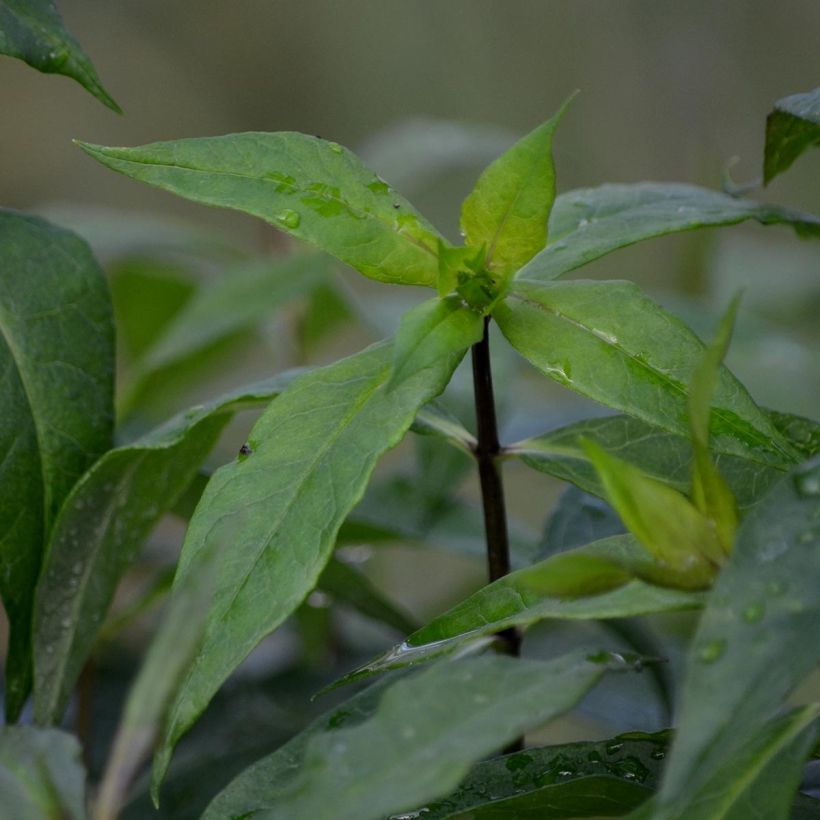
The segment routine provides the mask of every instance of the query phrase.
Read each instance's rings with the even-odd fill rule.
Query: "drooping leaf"
[[[239,409],[263,405],[283,389],[292,377],[287,373],[268,381],[235,391],[205,405],[194,407],[128,445],[110,450],[80,479],[66,501],[54,528],[38,587],[34,617],[35,713],[38,722],[49,723],[59,720],[84,662],[90,653],[117,586],[129,564],[162,515],[172,507],[191,481],[232,414]]]
[[[648,474],[682,491],[689,490],[692,465],[692,446],[689,436],[673,434],[629,416],[618,415],[609,417],[588,419],[512,445],[506,451],[511,455],[519,457],[530,467],[573,483],[587,492],[602,498],[603,489],[597,475],[580,443],[581,438],[591,439],[610,452],[616,453]],[[711,447],[717,468],[726,479],[742,510],[754,505],[771,486],[783,477],[785,469],[757,461],[753,452],[736,455],[717,444]],[[769,418],[793,448],[806,457],[815,454],[820,446],[820,425],[805,418],[769,412]]]
[[[34,68],[44,73],[57,73],[74,79],[106,106],[118,113],[122,113],[120,108],[103,87],[91,62],[76,40],[66,29],[58,12],[53,0],[0,0],[0,53],[21,59]]]
[[[335,683],[332,688],[390,670],[401,668],[472,648],[484,647],[494,634],[511,627],[525,627],[547,618],[581,620],[621,618],[651,613],[699,608],[704,601],[701,593],[658,587],[630,577],[636,575],[651,575],[659,570],[631,535],[611,537],[571,552],[560,553],[548,559],[516,571],[481,589],[413,634],[403,643],[371,662],[353,671]]]
[[[683,494],[663,483],[648,476],[635,466],[613,456],[589,439],[581,442],[599,475],[607,498],[630,531],[659,564],[666,566],[680,588],[699,589],[710,587],[724,554],[713,525]]]
[[[79,476],[110,446],[113,422],[113,357],[114,337],[111,306],[104,277],[85,243],[77,237],[42,220],[9,211],[0,211],[0,371],[3,375],[0,396],[0,592],[11,626],[6,669],[6,714],[15,719],[31,686],[31,606],[46,539],[62,502]]]
[[[496,307],[493,315],[510,343],[540,371],[568,387],[607,406],[626,413],[672,433],[688,436],[687,387],[704,350],[701,341],[679,320],[662,309],[631,283],[616,281],[534,282],[517,279],[507,298]],[[796,463],[798,456],[727,368],[721,368],[713,401],[711,432],[716,450],[749,456],[779,466]]]
[[[477,248],[486,247],[486,263],[490,270],[506,280],[543,248],[547,241],[547,225],[555,196],[555,172],[552,155],[552,141],[555,130],[570,101],[570,97],[553,117],[519,141],[491,164],[481,175],[473,190],[462,205],[461,225],[467,245]]]
[[[52,729],[41,729],[29,726],[4,726],[0,730],[0,815],[6,820],[42,820],[46,818],[64,818],[68,820],[85,820],[85,774],[82,761],[80,745],[74,737],[64,732]]]
[[[766,142],[764,156],[764,183],[768,184],[774,177],[788,169],[797,158],[807,149],[820,145],[820,87],[808,92],[792,95],[776,102],[766,121]]]
[[[720,545],[725,554],[730,554],[738,524],[737,506],[731,490],[712,460],[710,445],[711,398],[719,375],[720,367],[728,349],[740,298],[735,297],[721,321],[715,338],[706,349],[700,362],[695,369],[689,388],[689,420],[694,454],[691,497],[697,509],[712,522]]]
[[[467,306],[461,299],[454,295],[441,299],[436,298],[424,302],[412,309],[403,317],[395,339],[393,368],[387,390],[393,390],[401,386],[403,380],[426,368],[434,367],[436,362],[442,358],[456,354],[460,359],[470,346],[481,340],[484,322],[481,315]]]
[[[687,184],[642,182],[634,184],[610,184],[567,192],[557,197],[551,214],[548,246],[519,271],[516,278],[543,281],[557,278],[611,252],[647,239],[704,227],[734,225],[751,219],[764,225],[781,224],[791,225],[800,236],[820,236],[820,218],[775,206],[735,198],[729,195]]]
[[[732,761],[750,746],[793,688],[814,668],[820,656],[820,645],[806,637],[814,634],[820,613],[816,582],[820,574],[820,465],[815,460],[799,467],[775,486],[768,496],[748,514],[741,526],[732,556],[717,580],[690,651],[680,707],[679,730],[670,758],[655,817],[678,816],[679,809],[703,794],[714,773],[725,761]]]
[[[396,283],[435,286],[438,274],[437,244],[441,236],[415,209],[364,166],[350,151],[334,143],[292,132],[268,133],[254,132],[156,143],[136,148],[109,148],[80,143],[80,147],[103,164],[130,177],[151,184],[203,204],[231,208],[258,216],[284,231],[313,244],[374,279]]]
[[[419,817],[429,820],[454,820],[468,817],[484,820],[507,818],[528,819],[621,816],[648,798],[657,786],[670,737],[668,732],[652,734],[633,732],[602,741],[527,748],[519,752],[489,759],[478,764],[453,793],[420,809]]]
[[[107,762],[95,807],[95,820],[115,820],[139,768],[149,754],[162,728],[163,719],[180,679],[197,651],[204,632],[205,615],[213,589],[213,558],[200,563],[195,572],[189,574],[174,596],[158,631],[151,644],[139,673],[129,693]]]
[[[341,524],[362,496],[378,457],[400,441],[420,407],[443,391],[461,357],[452,353],[404,378],[400,386],[387,391],[393,355],[393,344],[382,343],[327,367],[312,371],[298,378],[258,421],[248,439],[249,454],[217,471],[211,479],[188,528],[177,581],[195,566],[199,553],[211,544],[227,545],[219,566],[217,585],[202,649],[187,675],[171,711],[162,746],[155,761],[155,784],[160,783],[175,742],[192,724],[227,677],[262,638],[279,626],[298,606],[316,582],[329,557]]]
[[[374,820],[447,794],[460,782],[472,764],[519,735],[526,728],[536,726],[569,710],[593,687],[608,668],[630,668],[607,655],[598,663],[587,659],[588,652],[576,652],[548,662],[542,662],[493,656],[440,663],[401,680],[387,688],[373,716],[350,729],[343,726],[308,738],[301,764],[288,783],[262,792],[238,794],[237,781],[230,788],[235,792],[230,811],[258,812],[260,817],[314,820]]]

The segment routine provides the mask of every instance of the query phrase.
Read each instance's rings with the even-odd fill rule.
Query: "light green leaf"
[[[659,569],[631,535],[607,538],[583,548],[558,554],[544,561],[516,571],[481,589],[410,636],[405,642],[371,662],[355,670],[333,684],[331,688],[389,670],[401,668],[442,656],[485,646],[494,634],[511,627],[525,627],[545,619],[595,620],[630,617],[649,613],[697,608],[704,602],[700,593],[658,587],[639,580],[629,580],[632,575],[652,575]]]
[[[766,119],[766,141],[764,159],[764,181],[767,185],[775,176],[787,170],[798,157],[809,148],[820,145],[820,87],[808,92],[797,94],[779,100]]]
[[[228,394],[207,404],[190,409],[132,443],[109,451],[79,480],[65,503],[53,531],[37,591],[34,617],[35,715],[41,724],[59,721],[74,684],[92,648],[119,581],[143,543],[164,513],[171,509],[190,482],[233,412],[243,408],[264,405],[287,385],[292,375],[287,374]]]
[[[438,275],[437,243],[443,238],[411,205],[365,167],[349,150],[318,138],[291,132],[269,133],[251,132],[242,134],[155,143],[137,148],[112,148],[78,143],[87,153],[105,165],[132,178],[151,184],[203,204],[232,208],[257,216],[337,257],[365,275],[381,281],[435,287]]]
[[[378,457],[400,441],[421,406],[442,392],[461,356],[447,355],[432,365],[428,362],[415,374],[406,373],[401,385],[392,390],[385,389],[392,369],[393,345],[383,342],[356,355],[299,377],[256,423],[248,439],[250,454],[214,473],[191,521],[183,548],[177,583],[194,567],[202,550],[213,544],[225,546],[203,646],[176,699],[155,766],[155,784],[160,783],[175,743],[197,718],[223,682],[262,638],[274,630],[293,612],[316,583],[334,545],[339,527],[363,494]]]
[[[478,820],[535,820],[584,817],[621,816],[648,798],[659,781],[664,758],[670,739],[669,732],[650,734],[633,732],[602,741],[527,748],[519,752],[489,759],[478,764],[452,794],[423,807],[418,815],[426,820],[465,820],[469,817]]]
[[[103,87],[91,62],[76,40],[65,28],[53,0],[0,0],[0,53],[21,59],[34,68],[44,73],[57,73],[74,79],[106,106],[118,113],[123,112]]]
[[[710,436],[711,400],[718,378],[721,364],[729,347],[740,297],[735,297],[721,321],[715,339],[706,349],[693,375],[689,390],[689,420],[694,454],[691,495],[694,504],[713,524],[722,550],[727,555],[731,552],[738,523],[737,505],[729,486],[714,464],[710,449]]]
[[[440,403],[432,401],[419,412],[411,428],[415,433],[440,437],[452,445],[471,455],[477,443],[475,436],[467,430],[458,418]]]
[[[440,663],[389,686],[372,717],[350,728],[342,727],[311,736],[307,741],[302,762],[286,787],[244,796],[244,811],[258,812],[260,817],[294,820],[375,820],[449,793],[467,773],[471,765],[530,728],[568,711],[594,686],[608,668],[630,668],[607,655],[600,663],[588,660],[585,652],[576,652],[548,662],[542,662],[493,656]]]
[[[723,558],[723,553],[712,522],[683,495],[673,488],[648,476],[631,464],[615,457],[590,440],[583,440],[582,444],[601,478],[606,497],[626,526],[657,562],[668,569],[672,585],[687,589],[702,589],[710,586]]]
[[[5,820],[43,820],[47,818],[64,818],[68,820],[85,820],[85,774],[82,762],[80,745],[74,737],[61,731],[24,726],[4,726],[0,730],[0,816]]]
[[[593,440],[608,451],[617,454],[656,479],[685,492],[689,489],[692,466],[692,445],[688,436],[669,433],[630,416],[617,415],[608,417],[587,419],[507,447],[507,455],[519,457],[530,467],[573,483],[591,494],[602,497],[604,492],[600,480],[580,443],[581,437]],[[756,503],[772,485],[783,477],[786,469],[757,461],[754,453],[748,451],[742,455],[735,455],[713,445],[712,452],[717,467],[726,479],[742,510]],[[807,458],[820,450],[820,425],[807,419],[768,411],[769,418],[794,448]]]
[[[95,808],[94,820],[115,820],[139,768],[151,751],[159,733],[167,710],[181,678],[197,651],[204,632],[205,615],[214,587],[214,563],[212,559],[201,562],[195,572],[189,574],[174,596],[128,696],[106,765]]]
[[[395,339],[393,368],[387,390],[394,390],[401,386],[404,380],[420,371],[434,366],[439,359],[456,355],[460,360],[470,346],[482,340],[484,321],[481,315],[470,308],[458,296],[450,296],[443,299],[436,298],[423,302],[404,315]]]
[[[820,464],[815,460],[796,469],[744,518],[728,565],[722,571],[711,594],[689,654],[679,715],[680,729],[669,760],[656,817],[679,816],[678,809],[700,795],[721,764],[740,756],[778,710],[792,689],[814,668],[820,658],[820,645],[806,637],[815,633],[820,613],[817,580],[820,575],[820,532],[817,515],[820,508]]]
[[[0,209],[0,371],[2,378],[0,393],[0,593],[11,627],[6,670],[6,714],[15,720],[31,686],[31,607],[46,540],[57,513],[73,484],[100,454],[110,447],[113,422],[113,360],[114,336],[111,305],[103,274],[83,240],[40,219]]]
[[[555,172],[552,155],[552,141],[555,130],[569,104],[571,96],[552,118],[522,139],[496,160],[482,173],[475,187],[462,205],[461,226],[467,244],[475,248],[486,247],[486,265],[505,280],[527,263],[547,243],[547,225],[555,196]]]
[[[682,322],[649,299],[633,283],[617,281],[533,282],[517,279],[506,299],[496,307],[493,315],[510,343],[545,375],[594,400],[678,435],[688,435],[687,386],[703,353],[703,344]],[[713,402],[711,429],[715,448],[781,466],[794,463],[798,456],[727,368],[721,368]]]
[[[647,239],[704,227],[734,225],[751,219],[765,225],[790,224],[800,236],[820,236],[820,218],[779,207],[736,198],[722,193],[686,184],[645,182],[633,184],[611,184],[567,192],[557,197],[551,214],[548,246],[519,271],[516,278],[543,281],[557,278],[611,252]]]

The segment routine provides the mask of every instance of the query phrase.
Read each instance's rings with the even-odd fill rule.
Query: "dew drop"
[[[83,562],[79,561],[74,564],[72,568],[72,572],[77,575],[81,574],[83,570]]]
[[[287,209],[276,216],[277,221],[281,224],[290,229],[294,229],[298,227],[301,221],[300,214],[293,210]]]
[[[765,613],[765,604],[761,602],[756,602],[750,604],[743,609],[742,616],[745,621],[749,623],[757,623],[762,619]]]
[[[332,152],[337,154],[341,154],[343,149],[338,143],[330,141],[332,142],[328,142],[328,147]]]
[[[711,663],[719,659],[725,650],[726,642],[722,639],[715,639],[703,645],[698,652],[698,658],[705,663]]]
[[[797,491],[804,496],[815,496],[820,495],[820,472],[814,470],[810,472],[802,475],[795,476],[795,483]]]
[[[70,628],[72,623],[70,618],[64,618],[61,622],[61,627],[66,630]]]
[[[654,750],[650,753],[650,757],[655,760],[663,760],[666,754],[665,751],[657,749],[658,750]]]
[[[623,742],[610,742],[605,747],[606,753],[609,755],[614,755],[623,748]]]

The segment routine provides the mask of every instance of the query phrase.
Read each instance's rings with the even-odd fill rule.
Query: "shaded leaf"
[[[775,206],[735,198],[729,195],[687,184],[642,182],[633,184],[610,184],[567,192],[557,197],[551,214],[548,246],[519,271],[516,278],[543,281],[557,278],[611,252],[647,239],[703,227],[732,225],[753,219],[764,225],[790,224],[800,236],[820,236],[820,218]]]
[[[199,203],[236,209],[264,219],[284,231],[313,244],[374,279],[396,283],[435,286],[438,274],[437,245],[441,235],[410,205],[370,171],[348,149],[305,134],[286,132],[272,133],[250,133],[162,142],[135,148],[110,148],[79,143],[81,148],[103,164],[130,177],[164,189]]]
[[[571,100],[567,100],[552,118],[520,140],[483,171],[473,190],[462,205],[461,226],[467,245],[478,248],[486,247],[486,265],[503,279],[507,279],[543,248],[547,241],[547,225],[555,194],[555,172],[552,155],[553,134]]]
[[[54,528],[37,591],[34,619],[35,695],[35,716],[40,723],[56,722],[60,718],[78,676],[90,652],[119,581],[142,544],[164,513],[170,510],[191,481],[233,412],[246,407],[261,406],[280,392],[291,379],[290,373],[228,394],[205,405],[195,406],[130,444],[109,451],[79,480],[65,503]]]
[[[594,400],[673,433],[688,435],[687,386],[703,353],[703,344],[682,322],[649,299],[632,282],[541,282],[515,281],[508,297],[496,307],[493,315],[510,343],[545,375]],[[796,462],[797,454],[729,371],[721,367],[713,402],[711,432],[717,450],[749,455],[767,464],[786,465]]]
[[[0,815],[9,820],[41,820],[54,817],[70,820],[82,820],[86,819],[85,802],[85,774],[82,762],[80,745],[74,737],[61,731],[24,726],[4,726],[0,730]]]
[[[118,113],[123,112],[103,87],[91,62],[76,40],[66,29],[58,12],[53,0],[0,0],[0,53],[21,59],[34,68],[44,73],[57,73],[74,79],[106,106]]]
[[[679,715],[680,729],[669,760],[656,817],[678,816],[677,811],[701,794],[722,763],[733,760],[755,741],[767,721],[771,719],[793,688],[813,669],[820,658],[820,646],[805,637],[814,634],[820,613],[816,584],[820,571],[820,467],[816,460],[794,470],[773,489],[768,496],[747,515],[740,528],[733,553],[715,585],[690,650]]]
[[[420,407],[442,392],[461,356],[451,354],[405,378],[400,386],[387,391],[393,356],[393,344],[381,343],[353,356],[299,377],[256,423],[248,439],[249,454],[215,472],[189,525],[180,562],[177,583],[196,565],[198,555],[212,544],[230,544],[221,560],[203,648],[188,673],[172,709],[164,740],[155,762],[155,784],[160,783],[176,741],[190,727],[224,681],[261,639],[282,623],[313,588],[330,555],[341,523],[361,498],[378,457],[400,441]]]
[[[0,592],[11,626],[6,672],[6,713],[11,720],[16,717],[31,687],[30,626],[34,590],[47,537],[62,502],[77,479],[110,446],[113,422],[113,359],[114,337],[111,305],[104,277],[85,243],[76,236],[42,220],[9,211],[0,211],[0,372],[3,378],[0,393]]]
[[[820,87],[808,92],[792,95],[776,102],[766,121],[766,140],[764,156],[764,183],[768,184],[774,177],[788,169],[797,158],[807,149],[820,145]]]

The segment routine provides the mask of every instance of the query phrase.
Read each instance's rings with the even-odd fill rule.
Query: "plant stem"
[[[472,347],[472,358],[474,393],[477,427],[477,442],[475,449],[480,481],[486,538],[489,581],[493,582],[507,574],[510,569],[509,544],[503,486],[498,459],[501,453],[498,436],[493,388],[488,334],[490,317],[485,317],[483,338]],[[516,657],[519,653],[520,639],[517,629],[509,629],[498,634],[505,652]]]

